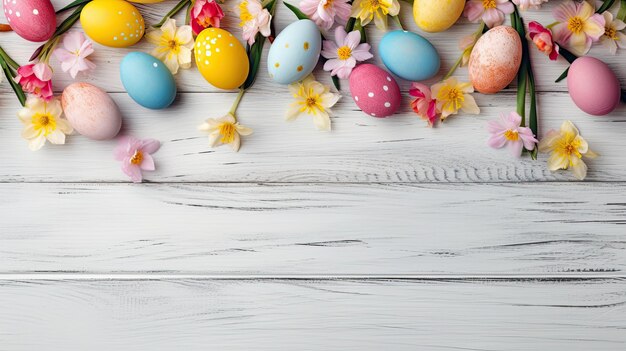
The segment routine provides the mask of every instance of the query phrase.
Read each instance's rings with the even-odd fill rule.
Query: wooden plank
[[[92,281],[0,281],[0,305],[3,311],[0,321],[0,346],[6,350],[134,350],[143,349],[166,350],[223,350],[383,350],[552,350],[584,351],[620,350],[626,342],[624,304],[626,285],[625,280],[539,281],[401,281],[372,280],[364,281],[223,280],[168,280],[120,281],[103,279]]]
[[[431,83],[441,78],[454,63],[460,54],[458,39],[475,31],[478,25],[469,23],[464,18],[448,31],[441,33],[426,33],[419,30],[413,20],[410,5],[402,3],[401,15],[403,24],[410,30],[417,32],[427,38],[435,45],[442,59],[442,68],[439,76],[429,81]],[[97,45],[93,59],[99,68],[92,73],[79,79],[95,84],[109,91],[124,92],[119,76],[118,65],[122,58],[130,51],[150,51],[153,46],[143,41],[137,45],[127,49],[109,48]],[[567,62],[562,59],[555,63],[536,50],[532,50],[538,91],[566,91],[565,81],[557,84],[553,81],[567,68]],[[25,63],[39,44],[27,42],[12,33],[2,33],[2,45],[19,63]],[[179,90],[189,92],[218,91],[209,85],[194,68],[182,72],[177,78]],[[606,48],[598,45],[591,50],[591,55],[599,57],[605,61],[617,72],[623,86],[626,86],[626,78],[623,57],[611,55]],[[176,1],[165,1],[159,4],[137,5],[148,23],[155,23],[176,4]],[[266,45],[259,77],[254,89],[260,91],[283,91],[284,88],[270,80],[267,74],[265,58],[270,45]],[[534,19],[546,25],[554,21],[550,10],[559,2],[544,4],[542,11],[529,11],[523,14],[527,23]],[[229,3],[222,6],[226,13],[223,26],[235,35],[240,36],[239,20],[232,9],[233,5]],[[276,17],[276,26],[279,30],[295,20],[294,15],[285,7],[279,4]],[[72,78],[61,72],[59,64],[52,62],[56,72],[54,82],[55,90],[59,91],[72,82]],[[377,53],[378,44],[384,33],[372,26],[368,30],[369,41],[373,46],[373,52]],[[318,76],[329,83],[328,74],[322,73],[321,66],[316,70]],[[63,0],[52,1],[57,9],[70,2]],[[467,69],[458,70],[459,77],[467,80]],[[10,87],[4,83],[0,88],[0,92],[10,92]],[[408,90],[410,82],[401,81],[401,86],[404,91]],[[378,54],[372,62],[381,64]],[[0,22],[6,22],[2,13],[0,13]],[[176,17],[179,21],[183,21],[182,14]],[[394,24],[390,21],[391,29],[396,28]],[[343,91],[347,92],[347,80]],[[298,0],[291,1],[296,4]]]
[[[408,98],[401,114],[387,119],[376,119],[354,109],[353,103],[346,98],[337,107],[331,134],[317,131],[308,117],[292,123],[284,121],[284,113],[290,101],[288,94],[277,97],[268,92],[254,92],[246,96],[239,112],[240,122],[254,129],[255,134],[244,139],[241,151],[234,154],[229,147],[210,149],[207,137],[196,129],[205,118],[225,114],[233,96],[229,94],[183,94],[178,103],[168,110],[156,111],[141,109],[125,94],[112,94],[125,115],[123,133],[159,139],[164,145],[156,155],[157,171],[145,174],[147,179],[158,182],[432,182],[493,182],[574,180],[570,172],[551,173],[546,166],[547,155],[541,155],[538,162],[529,158],[515,159],[505,150],[493,150],[487,146],[486,122],[515,108],[515,95],[478,96],[477,100],[483,111],[480,116],[459,116],[449,120],[444,126],[432,129],[410,111]],[[47,145],[39,152],[31,152],[20,135],[23,124],[8,110],[0,128],[0,139],[6,152],[0,153],[0,181],[55,182],[107,182],[128,181],[111,154],[117,142],[96,142],[77,135],[71,136],[65,146]],[[545,93],[540,95],[541,124],[542,133],[551,128],[559,128],[563,120],[570,119],[574,121],[590,144],[602,156],[589,162],[588,180],[597,181],[620,181],[626,179],[622,150],[626,150],[626,140],[623,136],[623,125],[626,120],[626,104],[608,117],[590,117],[577,110],[567,95],[556,93]],[[0,95],[0,105],[8,107],[14,97]]]
[[[466,184],[436,184],[424,185],[400,184],[272,184],[165,184],[136,186],[123,184],[0,184],[0,213],[4,214],[0,238],[0,266],[4,273],[70,272],[91,273],[147,273],[229,275],[235,274],[297,276],[321,275],[344,276],[463,275],[490,276],[550,274],[560,276],[572,276],[604,274],[623,276],[626,269],[626,242],[624,238],[626,219],[626,183]]]

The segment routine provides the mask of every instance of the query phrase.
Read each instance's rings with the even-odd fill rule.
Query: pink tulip
[[[221,19],[225,16],[220,6],[213,0],[196,0],[191,13],[191,26],[194,34],[197,35],[203,30],[209,27],[214,27],[219,28]]]
[[[559,53],[559,46],[554,41],[552,33],[550,30],[544,27],[539,23],[535,21],[529,22],[528,36],[539,50],[549,56],[550,60],[557,60]]]
[[[14,80],[23,87],[24,92],[32,94],[46,101],[50,101],[53,96],[52,84],[51,80],[52,76],[52,70],[48,64],[39,62],[41,63],[31,64],[20,67],[17,71],[17,75]]]
[[[142,140],[131,137],[121,137],[118,145],[114,152],[115,159],[122,162],[122,171],[129,176],[132,181],[137,183],[141,182],[143,178],[142,174],[142,170],[147,171],[151,171],[155,170],[155,164],[151,154],[155,153],[160,147],[160,142],[153,139]]]
[[[436,105],[437,101],[434,99],[432,99],[432,94],[430,88],[423,84],[419,83],[412,83],[409,93],[412,96],[416,98],[411,101],[411,107],[415,113],[419,115],[422,119],[427,121],[429,126],[433,127],[435,123],[438,116]]]

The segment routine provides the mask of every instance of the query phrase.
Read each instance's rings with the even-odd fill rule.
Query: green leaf
[[[20,66],[17,62],[15,62],[0,46],[0,58],[1,58],[11,67],[12,67],[17,70]]]
[[[572,63],[578,58],[577,56],[566,49],[562,47],[560,47],[559,50],[559,54],[571,64]]]
[[[394,16],[392,16],[393,20],[394,20],[401,30],[404,30],[404,28],[398,15]]]
[[[626,0],[620,0],[620,7],[617,15],[616,18],[623,21],[626,21]]]
[[[191,2],[191,0],[182,0],[164,16],[160,22],[154,25],[153,24],[153,28],[160,28],[167,20],[168,19],[174,16],[184,8],[187,4]]]
[[[266,39],[261,33],[257,33],[255,39],[255,43],[251,46],[247,48],[249,59],[249,71],[248,76],[241,88],[245,90],[249,88],[254,84],[259,68],[264,45]],[[265,8],[267,8],[271,15],[274,15],[276,7],[276,0],[273,0],[267,4]]]
[[[338,92],[339,90],[340,92],[340,81],[338,77],[336,76],[331,76],[332,81],[334,85]]]
[[[76,0],[71,3],[67,5],[61,9],[57,11],[56,10],[56,14],[59,14],[68,10],[84,4],[86,5],[88,3],[92,1],[93,0]]]
[[[8,81],[16,95],[21,105],[25,106],[26,101],[26,97],[23,91],[21,86],[13,80],[15,76],[6,62],[3,58],[0,58],[0,65]]]
[[[561,81],[567,77],[569,70],[569,66],[557,79],[556,81],[555,79],[555,83],[561,82]]]
[[[365,29],[362,25],[360,19],[356,19],[354,26],[354,30],[359,30],[359,31],[361,35],[361,43],[366,43],[367,41],[367,36],[365,30]]]
[[[350,17],[347,22],[346,25],[345,29],[347,33],[348,33],[354,30],[355,25],[356,21],[356,18],[352,17]]]
[[[296,7],[286,2],[283,2],[285,6],[293,12],[297,18],[301,20],[304,19],[309,19],[309,17]]]
[[[604,0],[603,4],[596,10],[596,13],[601,14],[611,8],[615,1],[616,0]]]

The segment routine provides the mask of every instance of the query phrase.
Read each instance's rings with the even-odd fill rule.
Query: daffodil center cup
[[[339,59],[341,60],[345,60],[349,59],[352,55],[352,50],[347,46],[343,46],[339,48],[338,47],[337,54]]]
[[[610,39],[616,40],[618,39],[617,35],[617,31],[615,27],[609,25],[605,27],[605,33],[604,35],[608,37]]]
[[[496,0],[483,0],[483,7],[486,9],[495,9],[497,6]]]
[[[173,39],[168,42],[168,47],[172,50],[174,50],[178,49],[179,45],[177,41],[174,39]]]
[[[44,135],[48,135],[52,131],[56,130],[56,121],[53,116],[46,113],[40,113],[33,115],[32,120],[31,120],[35,130],[44,130]]]
[[[131,158],[129,162],[133,165],[140,165],[143,161],[144,157],[142,152],[139,150],[137,150]]]
[[[583,29],[584,25],[584,21],[580,17],[576,16],[575,17],[571,17],[568,21],[568,28],[571,32],[575,34],[579,34]]]
[[[326,10],[332,7],[333,5],[334,0],[327,0],[325,4],[323,6],[324,9]]]
[[[243,26],[245,23],[254,19],[254,15],[253,17],[248,10],[247,5],[248,7],[248,2],[244,1],[239,4],[240,16],[239,16],[241,21],[240,26]]]
[[[231,143],[234,139],[236,129],[233,123],[223,123],[220,127],[220,135],[222,135],[221,142],[225,144],[227,144]]]
[[[452,101],[456,104],[454,105],[460,105],[464,100],[464,96],[462,92],[455,88],[451,89],[450,89],[447,95],[448,95],[448,100]]]

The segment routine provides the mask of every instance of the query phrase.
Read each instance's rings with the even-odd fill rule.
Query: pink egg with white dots
[[[2,0],[4,14],[8,23],[16,34],[29,41],[38,42],[46,41],[51,38],[56,29],[57,22],[54,8],[49,0]]]
[[[365,113],[371,116],[381,118],[390,116],[396,112],[401,105],[401,95],[399,87],[397,83],[390,73],[372,64],[361,64],[354,69],[350,76],[350,89],[353,99],[358,107]]]

